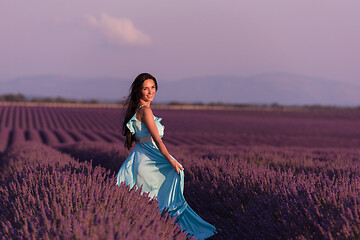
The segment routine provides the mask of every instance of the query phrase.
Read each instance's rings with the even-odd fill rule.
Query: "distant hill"
[[[187,79],[181,81],[169,83],[164,83],[164,87],[173,89],[173,91],[167,91],[161,96],[165,99],[173,98],[178,99],[185,95],[189,101],[201,101],[205,102],[214,101],[220,101],[234,103],[253,103],[257,104],[266,103],[279,103],[285,105],[298,105],[313,104],[347,106],[351,106],[360,105],[360,85],[345,83],[289,74],[263,74],[250,77],[224,76],[216,76]]]
[[[198,77],[190,78],[177,81],[160,81],[156,101],[165,103],[170,101],[191,102],[201,102],[205,103],[214,102],[264,104],[278,103],[284,105],[313,105],[311,104],[346,106],[356,106],[360,105],[360,85],[332,81],[304,76],[285,74],[263,74],[250,77],[228,76],[220,76]],[[109,77],[83,78],[55,75],[42,75],[40,76],[33,76],[14,79],[4,82],[0,82],[0,94],[9,93],[22,93],[30,97],[35,96],[41,97],[48,96],[59,96],[81,100],[96,98],[103,102],[120,100],[127,95],[132,80],[113,78]]]

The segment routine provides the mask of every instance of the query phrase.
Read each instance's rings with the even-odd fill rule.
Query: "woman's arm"
[[[179,169],[185,170],[184,169],[177,161],[176,161],[171,157],[165,145],[159,135],[159,134],[154,118],[151,108],[146,106],[142,108],[141,109],[139,109],[143,111],[139,112],[141,115],[141,121],[144,122],[158,148],[163,155],[169,162],[177,173],[179,174]]]

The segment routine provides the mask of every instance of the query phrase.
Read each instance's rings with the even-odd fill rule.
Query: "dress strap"
[[[147,105],[142,105],[137,108],[135,113],[137,113],[138,110],[144,106],[145,106]]]

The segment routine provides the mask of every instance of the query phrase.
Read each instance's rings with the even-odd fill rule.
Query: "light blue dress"
[[[142,192],[148,192],[150,197],[155,197],[158,201],[158,205],[161,210],[168,208],[171,215],[176,215],[176,222],[180,225],[182,230],[196,238],[200,239],[204,239],[213,235],[216,233],[216,228],[205,221],[193,211],[187,203],[183,195],[184,183],[184,172],[180,168],[180,175],[175,171],[168,161],[159,150],[154,142],[150,140],[147,142],[137,143],[132,151],[122,165],[117,175],[117,185],[123,182],[132,187],[136,184],[137,187],[142,187]],[[132,134],[135,134],[135,139],[149,139],[151,136],[145,124],[136,119],[136,112],[126,125]],[[153,116],[161,138],[164,133],[164,126],[159,122],[163,119]]]

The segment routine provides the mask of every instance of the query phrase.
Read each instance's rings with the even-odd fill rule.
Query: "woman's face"
[[[142,87],[142,91],[141,89],[142,94],[141,99],[146,102],[151,101],[149,102],[153,101],[156,91],[156,86],[154,80],[150,79],[148,79],[144,81]]]

